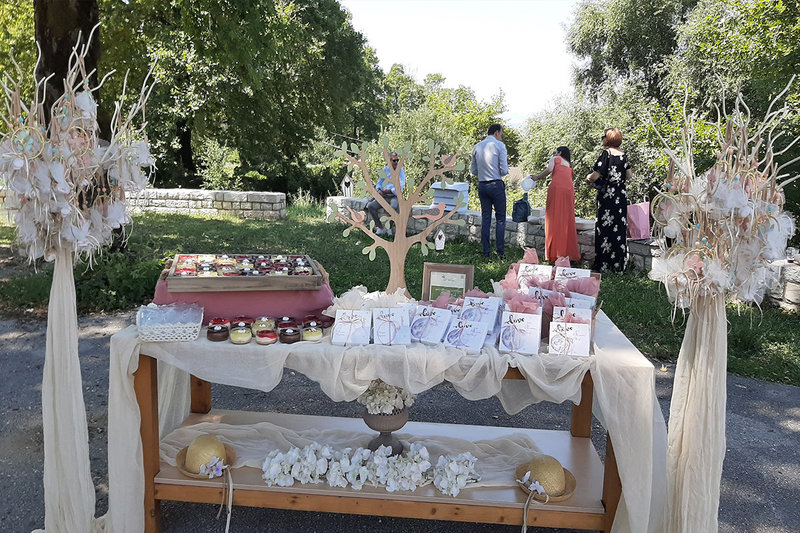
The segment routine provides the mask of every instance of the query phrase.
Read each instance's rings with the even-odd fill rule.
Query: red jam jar
[[[274,343],[278,341],[278,334],[275,330],[267,329],[259,330],[256,334],[255,339],[258,344],[266,345]]]
[[[216,326],[222,326],[226,328],[226,329],[230,329],[230,321],[227,319],[219,317],[216,317],[209,320],[208,324],[209,328]]]
[[[316,315],[308,315],[303,318],[302,323],[302,327],[323,327],[320,321]]]
[[[238,316],[232,320],[232,323],[235,324],[241,322],[245,322],[246,327],[251,327],[254,322],[254,319],[250,317],[244,316]]]
[[[322,326],[324,328],[328,328],[332,326],[334,322],[334,318],[326,315],[320,314],[321,315],[316,315],[316,317]]]
[[[281,330],[289,328],[298,328],[298,324],[296,320],[291,317],[287,316],[282,316],[277,321],[277,327]]]

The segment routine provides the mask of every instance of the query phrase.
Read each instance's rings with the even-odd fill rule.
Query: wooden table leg
[[[593,380],[589,371],[585,375],[581,385],[581,401],[579,405],[573,405],[572,409],[571,430],[572,436],[589,438],[591,434],[593,395]]]
[[[606,513],[606,522],[604,531],[607,533],[611,531],[612,526],[621,495],[622,488],[613,447],[610,435],[607,435],[606,452],[604,472],[603,493],[602,501],[605,507]]]
[[[191,375],[190,378],[191,404],[191,412],[204,414],[209,412],[211,409],[211,383]]]
[[[160,472],[158,411],[157,370],[157,359],[140,353],[138,370],[134,374],[134,388],[140,412],[141,420],[140,432],[142,443],[144,475],[144,516],[146,533],[161,533],[161,511],[160,500],[155,500],[155,487],[154,478]]]

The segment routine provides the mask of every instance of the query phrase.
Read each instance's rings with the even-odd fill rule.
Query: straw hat
[[[520,480],[524,479],[526,473],[530,472],[529,481],[537,480],[547,494],[534,493],[534,499],[541,501],[547,500],[551,502],[565,500],[572,496],[576,487],[576,480],[573,474],[562,466],[558,460],[551,456],[542,454],[534,457],[531,461],[519,465],[515,470],[515,479]],[[531,492],[526,484],[518,483],[527,494]]]
[[[236,459],[236,455],[234,450],[231,446],[224,444],[215,437],[211,435],[202,435],[195,438],[189,446],[183,449],[177,454],[176,459],[177,467],[180,472],[189,477],[201,479],[208,479],[208,475],[199,474],[201,466],[206,465],[215,457],[219,458],[225,465],[230,465],[234,463]]]

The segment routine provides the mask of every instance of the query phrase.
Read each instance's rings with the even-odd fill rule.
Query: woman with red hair
[[[597,209],[595,235],[595,260],[592,269],[598,271],[624,271],[627,263],[627,202],[626,181],[631,179],[632,173],[626,154],[619,148],[622,142],[621,132],[616,128],[609,128],[604,131],[602,139],[603,149],[594,166],[593,172],[586,177],[586,181],[597,189]]]

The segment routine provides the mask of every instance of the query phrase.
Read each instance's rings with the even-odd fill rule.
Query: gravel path
[[[800,515],[800,387],[786,386],[728,375],[727,448],[721,491],[720,532],[797,532]],[[43,526],[41,384],[46,322],[39,318],[0,320],[0,372],[5,377],[0,383],[0,483],[6,504],[0,514],[0,532],[27,532]],[[92,474],[97,491],[97,515],[107,512],[107,479],[106,446],[109,336],[132,322],[132,312],[109,316],[81,317],[80,348],[85,402],[87,406]],[[310,532],[314,531],[427,532],[516,532],[518,527],[269,510],[234,507],[231,531]],[[569,422],[569,405],[543,404],[530,407],[516,416],[507,415],[496,399],[474,402],[465,401],[446,383],[421,395],[412,409],[414,421],[486,424],[567,430]],[[225,386],[212,386],[214,407],[230,409],[269,410],[278,412],[358,417],[361,410],[353,404],[337,404],[329,400],[313,382],[288,370],[282,383],[271,394]],[[224,520],[215,520],[216,506],[165,502],[163,506],[165,532],[224,531]],[[667,416],[674,366],[668,365],[667,372],[657,372],[657,391],[662,409]],[[602,457],[605,449],[599,429],[593,439]]]

